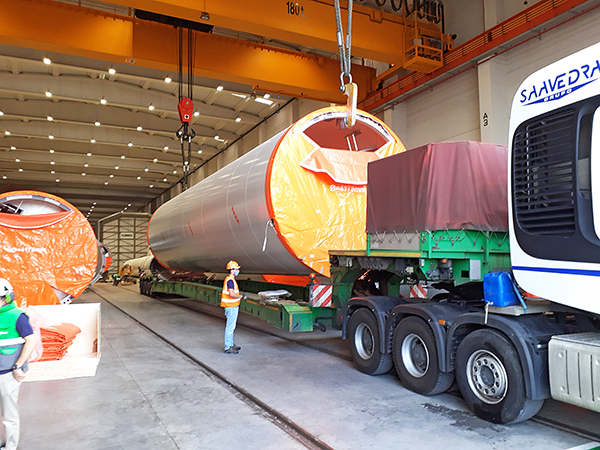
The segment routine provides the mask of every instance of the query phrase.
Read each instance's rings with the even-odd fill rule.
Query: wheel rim
[[[362,323],[357,326],[354,338],[354,342],[356,350],[358,354],[362,359],[366,360],[370,359],[373,355],[374,351],[374,346],[375,340],[371,329],[366,324]]]
[[[508,379],[505,367],[499,359],[493,354],[484,350],[480,350],[473,353],[470,357],[467,363],[467,376],[470,387],[474,394],[482,401],[488,404],[498,404],[505,398],[508,391]]]
[[[421,378],[428,372],[430,362],[428,348],[423,341],[418,335],[412,333],[404,338],[401,349],[402,361],[403,364],[410,375],[416,378]]]

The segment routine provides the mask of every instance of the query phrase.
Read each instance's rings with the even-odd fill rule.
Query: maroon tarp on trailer
[[[368,164],[367,215],[367,233],[459,229],[471,229],[489,231],[506,231],[508,227],[507,194],[507,146],[465,141],[429,144]]]

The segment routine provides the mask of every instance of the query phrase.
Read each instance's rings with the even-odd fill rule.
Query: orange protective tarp
[[[82,332],[80,328],[73,324],[67,323],[61,323],[59,324],[44,328],[43,326],[40,330],[43,348],[43,353],[39,361],[61,360],[78,333]]]
[[[310,276],[279,275],[262,275],[263,279],[267,282],[277,284],[282,284],[294,286],[306,286],[310,284],[312,280],[311,280]],[[319,279],[315,278],[315,283],[319,283]]]
[[[328,250],[362,250],[366,248],[366,174],[368,162],[406,151],[405,147],[391,129],[374,117],[361,111],[363,120],[352,129],[332,125],[335,118],[314,123],[317,116],[329,113],[333,115],[346,110],[342,107],[331,107],[318,110],[302,118],[282,137],[277,150],[271,157],[266,191],[267,203],[274,225],[283,244],[304,264],[321,275],[330,276]]]
[[[301,167],[314,172],[319,172],[327,174],[334,182],[345,184],[363,185],[367,184],[367,164],[372,161],[379,159],[377,155],[371,152],[353,152],[333,149],[315,148],[300,164]]]
[[[75,298],[83,292],[94,278],[98,255],[98,245],[93,229],[87,220],[77,209],[61,198],[49,194],[32,191],[20,191],[1,194],[0,199],[16,195],[28,194],[50,198],[69,208],[66,214],[58,213],[35,215],[23,215],[0,213],[0,276],[9,280],[14,288],[18,303],[21,307],[43,304],[58,304],[59,300],[53,288],[63,292]]]

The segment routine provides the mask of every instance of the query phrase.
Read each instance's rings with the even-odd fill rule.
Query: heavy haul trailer
[[[353,357],[359,370],[374,375],[395,368],[405,387],[426,396],[446,391],[455,380],[467,404],[480,417],[496,423],[513,423],[528,419],[537,413],[548,397],[600,412],[600,183],[600,60],[600,43],[535,72],[523,82],[514,99],[511,112],[508,163],[508,212],[494,196],[489,182],[498,181],[501,174],[478,173],[470,158],[448,158],[441,164],[435,164],[435,148],[423,148],[421,157],[411,151],[389,158],[384,166],[377,161],[369,165],[367,229],[369,236],[366,252],[331,251],[333,296],[347,297],[340,289],[358,276],[376,283],[384,295],[350,299],[344,313],[344,336],[350,339]],[[448,289],[448,293],[423,300],[399,297],[401,284],[418,282]],[[504,227],[497,219],[504,215],[508,220]]]

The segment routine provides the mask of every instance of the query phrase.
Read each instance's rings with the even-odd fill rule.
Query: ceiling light
[[[220,138],[220,136],[219,135],[215,135],[214,138],[215,140],[219,140]]]
[[[49,173],[53,174],[57,173],[53,170]]]
[[[149,187],[152,188],[154,187],[152,183]]]
[[[88,157],[93,155],[91,154],[93,153],[88,152],[87,155]]]
[[[88,168],[86,167],[89,167],[89,165],[90,164],[86,163],[85,162],[84,167]]]
[[[6,130],[8,131],[5,131],[5,135],[10,135],[11,134],[10,131]]]
[[[163,182],[167,182],[167,178],[165,178],[164,177]]]
[[[107,104],[107,100],[103,98],[100,100],[101,105],[102,104],[105,105]]]
[[[274,104],[273,103],[273,101],[260,97],[256,97],[254,100],[257,102],[262,103],[268,105]]]
[[[50,163],[51,165],[55,165],[55,161],[51,161]]]
[[[198,150],[198,154],[201,154],[202,152],[202,150]]]
[[[7,176],[3,176],[3,179],[7,179]]]
[[[177,174],[177,170],[175,170],[174,169],[173,174]]]
[[[242,118],[241,120],[241,117],[236,117],[235,121],[238,123],[241,122]]]
[[[269,93],[265,93],[264,96],[265,100],[266,99],[270,98],[270,94]]]
[[[168,151],[169,149],[168,145],[167,147],[166,145],[164,148],[165,151]]]
[[[216,90],[220,92],[221,91],[223,90],[223,86],[222,85],[218,85],[220,86],[217,86]]]
[[[156,159],[155,157],[153,160],[154,163],[157,163],[158,161],[157,157]]]
[[[18,162],[16,163],[20,162],[20,159],[16,158],[18,159],[15,159],[15,162]]]
[[[244,99],[248,96],[243,94],[232,93],[231,95],[241,98],[245,98]]]
[[[198,117],[200,115],[199,111],[195,111],[194,114],[195,117]]]
[[[130,205],[132,204],[128,204],[128,207],[132,206]]]
[[[82,176],[85,176],[87,174],[84,172],[83,171]]]
[[[167,76],[164,81],[167,83],[169,83],[173,80],[168,76]]]
[[[112,174],[108,176],[111,178],[112,178],[115,176]]]
[[[125,159],[126,158],[125,155],[121,155],[121,159]]]
[[[208,12],[202,12],[200,18],[203,20],[210,20],[210,16]]]
[[[46,57],[44,58],[43,59],[43,63],[47,65],[51,64],[51,60],[47,57]]]
[[[92,138],[90,141],[91,143],[95,143],[96,141],[96,140]]]
[[[99,126],[102,124],[98,121],[96,121],[95,124],[95,126]]]
[[[60,182],[60,179],[56,179],[56,182]]]
[[[16,147],[15,146],[11,146],[11,150],[16,150]]]
[[[98,202],[94,202],[93,205],[96,205],[97,203]]]
[[[53,135],[49,135],[48,138],[50,139],[54,139],[54,136]]]
[[[46,91],[45,93],[46,97],[52,97],[52,93],[50,91]]]
[[[133,145],[132,142],[129,142],[127,145],[130,147],[134,146]]]
[[[115,165],[115,169],[118,170],[119,168],[118,164],[116,167]]]
[[[144,170],[145,172],[149,172],[147,171],[150,169],[146,168]]]
[[[137,180],[140,180],[142,178],[139,176],[138,175]]]
[[[54,153],[55,151],[52,149],[49,150],[50,153]]]
[[[105,181],[104,184],[107,185],[109,184],[108,181]]]
[[[141,131],[142,130],[142,126],[138,126],[137,129],[137,131]]]
[[[188,165],[190,163],[187,161],[185,161],[185,165]]]
[[[117,72],[116,71],[115,69],[111,67],[110,69],[109,67],[109,71],[108,69],[109,74],[113,75]]]
[[[1,110],[0,112],[0,116],[4,115],[4,114]]]
[[[23,169],[21,168],[18,169],[19,172],[23,172]]]
[[[53,117],[51,116],[47,116],[47,120],[49,121],[53,121]]]
[[[148,108],[150,109],[148,110],[152,110],[151,111],[155,109],[155,106],[151,104],[150,104]]]

